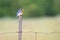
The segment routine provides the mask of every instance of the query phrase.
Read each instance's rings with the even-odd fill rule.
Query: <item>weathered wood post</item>
[[[21,14],[18,18],[18,24],[19,22],[18,31],[18,40],[22,40],[22,16]]]
[[[22,18],[23,10],[25,9],[20,8],[17,13],[18,19],[18,40],[22,40]]]

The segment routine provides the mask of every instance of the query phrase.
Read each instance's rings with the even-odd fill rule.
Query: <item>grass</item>
[[[60,32],[60,20],[59,17],[54,17],[54,18],[34,18],[34,19],[32,18],[31,19],[23,19],[23,27],[22,27],[22,30],[23,32],[43,32],[43,33],[37,33],[37,40],[60,40],[60,33],[51,33],[51,32]],[[15,32],[18,31],[18,20],[17,19],[2,19],[0,20],[0,33],[2,33],[2,32]],[[0,34],[0,40],[18,40],[18,33],[9,33],[7,34],[5,33],[5,34]],[[35,38],[35,33],[24,33],[22,34],[22,40],[36,40]],[[48,34],[46,34],[47,32]],[[50,34],[49,33],[50,33]]]

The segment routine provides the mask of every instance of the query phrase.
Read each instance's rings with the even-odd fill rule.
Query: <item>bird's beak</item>
[[[22,12],[24,12],[24,9],[22,9]]]
[[[22,9],[22,15],[24,13],[24,9]]]

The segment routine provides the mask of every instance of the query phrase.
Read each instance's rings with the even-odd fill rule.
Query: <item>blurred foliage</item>
[[[34,17],[47,16],[57,16],[55,15],[60,14],[60,0],[0,0],[0,17],[7,17],[5,16],[10,17],[15,17],[16,15],[17,10],[21,7],[23,7],[25,9],[24,12],[24,17]]]

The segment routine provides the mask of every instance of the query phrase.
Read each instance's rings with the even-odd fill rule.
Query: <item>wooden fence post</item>
[[[37,40],[37,32],[35,32],[35,40]]]
[[[21,14],[18,18],[18,24],[19,22],[18,31],[18,40],[22,40],[22,16]]]

